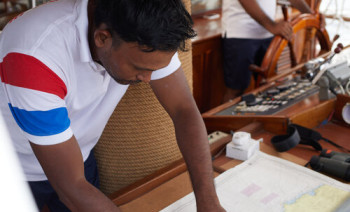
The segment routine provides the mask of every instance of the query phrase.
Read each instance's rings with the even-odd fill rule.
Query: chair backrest
[[[112,115],[95,149],[95,153],[99,169],[101,185],[101,190],[106,194],[110,194],[123,188],[166,166],[182,157],[177,145],[172,121],[168,115],[159,103],[152,91],[149,85],[145,84],[131,85]],[[190,50],[186,52],[179,52],[180,59],[182,63],[182,67],[184,71],[189,84],[192,90],[192,52]],[[191,0],[184,0],[186,8],[190,10]],[[187,43],[188,48],[191,48],[190,39]]]

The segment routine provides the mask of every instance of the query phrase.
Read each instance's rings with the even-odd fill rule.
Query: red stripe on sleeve
[[[4,79],[2,68],[2,63],[0,63],[0,79],[3,83]]]
[[[1,79],[4,83],[19,87],[31,89],[53,94],[58,96],[63,99],[67,93],[67,89],[65,84],[59,76],[55,73],[48,67],[40,61],[34,57],[23,54],[17,53],[11,53],[4,58],[0,69]]]

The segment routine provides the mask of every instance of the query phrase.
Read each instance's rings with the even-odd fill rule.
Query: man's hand
[[[275,35],[279,35],[288,40],[289,42],[292,39],[293,35],[293,29],[290,23],[285,21],[281,21],[276,23],[270,27],[267,28],[271,33]]]
[[[291,24],[285,21],[277,22],[276,22],[268,17],[260,7],[256,0],[239,0],[242,6],[249,15],[256,21],[266,29],[270,32],[275,35],[279,35],[281,36],[289,41],[292,39],[293,32]],[[311,13],[311,10],[307,4],[304,0],[290,0],[291,3],[293,7],[297,8],[300,12],[305,13]]]
[[[285,21],[277,22],[273,20],[268,16],[264,12],[256,1],[257,0],[239,0],[242,6],[249,15],[262,26],[267,30],[273,34],[275,35],[279,35],[288,40],[291,40],[293,32],[291,24]]]

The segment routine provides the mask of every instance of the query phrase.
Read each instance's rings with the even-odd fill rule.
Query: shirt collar
[[[77,19],[75,23],[78,31],[80,42],[80,55],[82,62],[93,62],[89,46],[88,39],[88,15],[87,10],[88,0],[83,0],[81,1],[77,1],[79,2],[77,8],[78,15]]]
[[[80,57],[82,62],[88,62],[92,68],[94,70],[98,72],[106,71],[105,70],[105,68],[99,64],[95,62],[92,58],[88,40],[88,11],[87,13],[88,7],[88,0],[83,0],[79,2],[77,7],[78,15],[77,19],[75,23],[78,31],[80,42]]]

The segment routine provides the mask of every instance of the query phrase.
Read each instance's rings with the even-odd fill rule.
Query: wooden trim
[[[149,175],[142,179],[116,192],[109,195],[109,197],[117,206],[123,205],[143,195],[164,183],[181,174],[187,171],[187,167],[183,159],[179,159],[164,168],[157,171],[150,175]],[[221,138],[210,146],[211,155],[216,155],[230,140],[226,138]],[[214,166],[214,171],[217,171]]]
[[[318,125],[323,121],[328,119],[331,115],[333,112],[335,107],[335,103],[336,99],[331,99],[333,100],[329,100],[322,102],[318,105],[314,107],[312,107],[297,114],[291,117],[290,118],[291,122],[297,124],[310,128],[312,128]]]
[[[213,169],[214,171],[219,173],[220,174],[221,174],[227,170],[223,168],[222,168],[219,166],[213,165]]]
[[[259,122],[263,124],[263,128],[268,131],[278,134],[285,132],[287,128],[289,121],[288,117],[284,116],[272,115],[250,115],[252,116],[244,115],[236,115],[234,116],[211,116],[203,117],[206,127],[209,132],[220,130],[220,131],[229,132],[232,130],[237,130],[242,128],[247,125],[255,122]]]
[[[139,197],[160,185],[186,171],[187,168],[183,159],[181,159],[176,161],[168,166],[162,169],[157,171],[150,175],[132,184],[131,185],[112,194],[108,197],[117,205],[122,205],[127,203]]]

